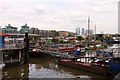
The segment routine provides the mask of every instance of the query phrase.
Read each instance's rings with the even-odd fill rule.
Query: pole
[[[89,34],[90,22],[90,17],[88,17],[88,41],[89,39]]]
[[[29,60],[29,44],[28,33],[25,33],[24,44],[24,48],[25,46],[24,51],[24,58],[26,64]]]
[[[95,26],[95,41],[96,39],[96,24]]]
[[[89,34],[90,22],[90,17],[88,17],[88,47],[89,45]]]

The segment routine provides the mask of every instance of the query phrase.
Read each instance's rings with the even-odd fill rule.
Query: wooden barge
[[[59,64],[70,67],[74,68],[79,69],[90,72],[97,74],[103,75],[106,76],[110,74],[109,71],[109,67],[107,62],[101,61],[96,62],[94,59],[96,58],[92,57],[81,57],[78,59],[63,59],[58,61],[58,65]]]
[[[57,47],[55,45],[52,45],[52,46],[48,46],[47,49],[44,50],[40,50],[41,54],[43,54],[44,56],[51,56],[51,57],[56,57],[56,58],[70,58],[77,55],[77,53],[79,53],[79,56],[80,56],[80,53],[82,56],[85,53],[85,50],[78,45],[78,46],[74,46],[75,47],[67,46],[67,47],[66,46],[64,47],[64,44],[61,44],[61,46]],[[79,52],[77,52],[79,48]],[[63,46],[62,45],[63,45]],[[62,46],[62,47],[61,46]]]

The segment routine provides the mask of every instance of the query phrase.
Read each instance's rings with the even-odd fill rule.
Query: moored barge
[[[59,64],[70,67],[82,70],[90,72],[97,74],[104,75],[105,76],[110,75],[109,71],[109,67],[107,62],[101,61],[97,61],[93,60],[96,58],[94,57],[81,57],[77,59],[63,59],[58,61],[58,65]]]
[[[41,49],[39,43],[30,43],[29,46],[29,56],[32,57],[36,58],[43,57],[44,57],[44,55],[41,51]]]

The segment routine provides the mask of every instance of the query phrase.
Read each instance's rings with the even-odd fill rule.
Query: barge
[[[76,57],[76,56],[85,55],[85,49],[79,46],[78,44],[77,46],[66,46],[66,44],[60,44],[58,45],[59,44],[49,45],[47,47],[45,50],[41,50],[42,53],[47,56],[55,57],[55,58],[71,58],[71,57]],[[57,46],[56,46],[57,45]]]
[[[58,64],[70,67],[82,70],[90,72],[97,74],[103,75],[106,76],[110,75],[109,67],[107,62],[103,61],[97,61],[96,62],[95,57],[81,57],[79,58],[75,59],[77,58],[73,59],[63,59],[58,61]]]
[[[36,58],[40,57],[44,57],[44,55],[41,51],[39,43],[30,43],[29,46],[29,56],[32,57]]]

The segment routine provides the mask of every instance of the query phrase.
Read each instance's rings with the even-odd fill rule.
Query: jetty
[[[1,52],[2,50],[3,56],[3,62],[5,65],[6,66],[11,66],[20,65],[24,63],[24,47],[19,47],[21,48],[10,46],[12,47],[7,47],[0,49]]]
[[[16,38],[12,39],[11,37],[13,37],[13,35],[9,34],[4,34],[0,33],[0,40],[1,38],[0,43],[0,50],[2,57],[3,64],[5,64],[5,67],[10,66],[15,66],[20,65],[24,63],[28,60],[27,57],[28,59],[28,54],[29,46],[28,48],[29,44],[28,39],[28,35],[26,32],[24,40],[22,42],[18,41],[17,40]],[[4,38],[7,37],[10,39],[7,40]]]

